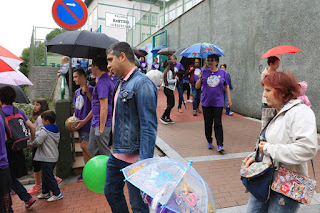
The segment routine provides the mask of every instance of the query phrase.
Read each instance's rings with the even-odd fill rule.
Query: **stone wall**
[[[33,82],[34,86],[29,86],[29,97],[31,101],[38,97],[50,97],[52,91],[54,87],[55,83],[57,79],[57,73],[59,69],[58,67],[37,66],[32,66],[30,69],[29,75],[29,79]]]
[[[319,58],[320,30],[320,6],[319,1],[315,0],[304,1],[302,0],[270,0],[266,1],[248,0],[205,0],[197,6],[181,16],[161,30],[167,30],[168,34],[168,47],[179,49],[200,42],[208,42],[216,44],[224,50],[226,56],[220,58],[220,63],[226,63],[228,67],[227,71],[230,73],[234,89],[232,94],[233,110],[244,115],[257,118],[261,118],[261,98],[263,91],[260,81],[260,74],[267,65],[266,59],[260,59],[264,52],[274,47],[279,45],[279,41],[283,45],[293,45],[304,51],[303,53],[289,54],[280,56],[281,62],[279,69],[290,71],[297,77],[298,81],[307,81],[309,85],[307,93],[318,121],[320,120],[319,88],[318,88],[320,77],[319,72],[320,62]],[[320,122],[318,122],[318,130],[320,130]]]

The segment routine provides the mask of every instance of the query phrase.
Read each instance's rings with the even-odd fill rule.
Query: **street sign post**
[[[86,22],[88,17],[87,7],[86,6],[83,2],[82,0],[56,0],[53,5],[52,8],[52,15],[56,23],[61,27],[67,30],[74,30],[78,29],[83,26]]]

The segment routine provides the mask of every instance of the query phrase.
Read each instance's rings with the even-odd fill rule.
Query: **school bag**
[[[5,130],[7,137],[6,143],[7,147],[8,148],[14,151],[18,151],[23,149],[27,147],[27,141],[28,141],[30,137],[29,136],[28,129],[24,119],[23,116],[18,113],[18,109],[15,107],[13,107],[13,114],[9,115],[5,114],[1,109],[0,113],[4,121]]]

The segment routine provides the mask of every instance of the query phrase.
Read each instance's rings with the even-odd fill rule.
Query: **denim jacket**
[[[122,81],[118,97],[116,101],[113,105],[116,103],[113,136],[113,153],[134,154],[139,154],[139,160],[153,157],[157,130],[157,117],[156,113],[157,103],[157,89],[153,82],[145,75],[136,69],[126,82],[123,78],[119,79],[116,84],[114,90],[114,96],[121,81]]]

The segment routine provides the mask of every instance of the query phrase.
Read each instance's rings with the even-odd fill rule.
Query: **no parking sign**
[[[53,5],[52,8],[52,15],[56,23],[61,27],[68,30],[75,30],[81,27],[86,23],[88,16],[87,8],[83,1],[79,0],[56,0]]]

